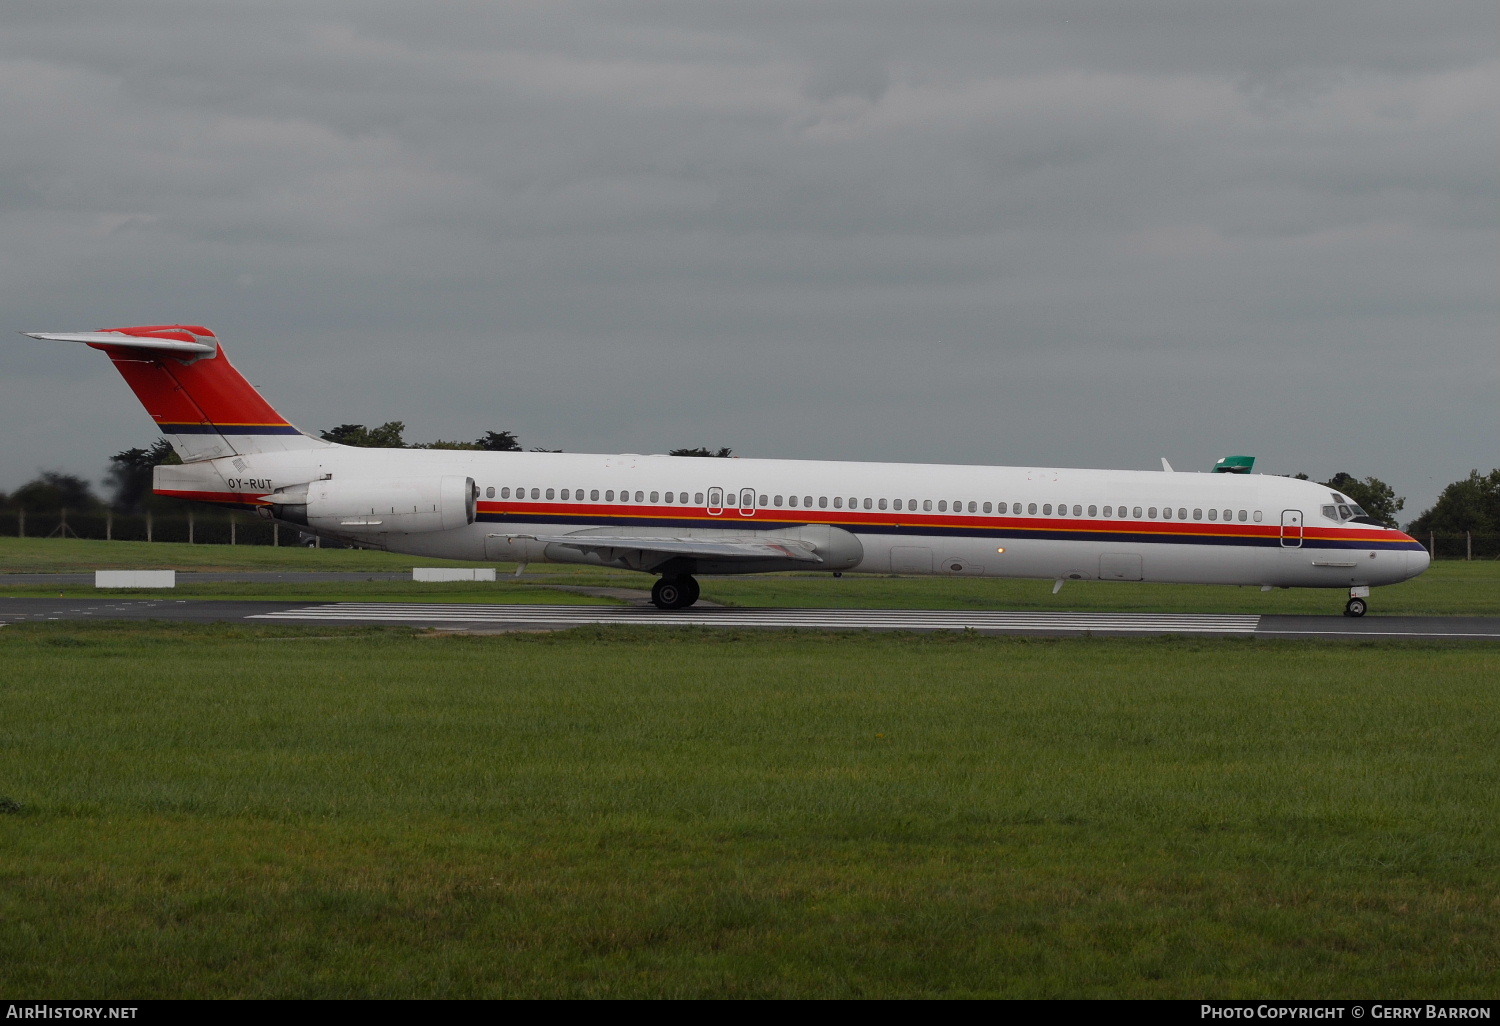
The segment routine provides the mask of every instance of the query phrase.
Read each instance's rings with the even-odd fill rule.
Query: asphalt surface
[[[355,582],[397,580],[412,581],[411,570],[404,571],[352,572],[308,571],[304,572],[254,571],[213,572],[209,571],[177,571],[177,579],[184,585],[192,583],[282,583]],[[9,586],[60,585],[67,586],[93,586],[95,579],[93,572],[78,573],[0,573],[0,587]]]
[[[104,596],[96,599],[38,598],[0,598],[0,627],[12,623],[50,621],[139,621],[289,623],[340,625],[382,624],[480,632],[559,629],[587,625],[631,625],[870,630],[970,630],[982,633],[1042,636],[1214,635],[1289,638],[1500,640],[1500,617],[1322,616],[906,610],[756,609],[726,607],[663,611],[641,606],[569,606],[456,603],[231,601],[161,598],[142,599]]]

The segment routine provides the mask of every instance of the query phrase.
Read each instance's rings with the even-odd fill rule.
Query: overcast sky
[[[1500,466],[1500,35],[1494,0],[1132,0],[942,3],[634,3],[6,0],[0,8],[0,429],[0,489],[12,489],[46,466],[99,479],[111,452],[155,441],[153,425],[101,353],[12,333],[180,321],[207,324],[278,409],[305,430],[403,419],[412,442],[512,430],[528,445],[610,452],[727,445],[746,456],[1100,467],[1206,469],[1221,455],[1254,454],[1264,472],[1378,475],[1408,498],[1408,519],[1471,468]]]

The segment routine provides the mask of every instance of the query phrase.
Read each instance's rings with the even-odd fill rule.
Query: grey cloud
[[[406,3],[13,3],[0,43],[0,290],[14,330],[182,319],[213,325],[274,401],[304,427],[404,418],[413,437],[460,437],[499,427],[566,448],[648,450],[710,442],[761,455],[1152,466],[1163,453],[1186,467],[1250,447],[1285,471],[1381,473],[1414,499],[1494,458],[1496,137],[1500,66],[1488,3],[1052,3],[417,5]],[[0,462],[0,481],[13,488],[40,463],[94,473],[114,439],[150,440],[149,424],[103,362],[18,341],[8,353],[0,405],[19,425]],[[39,399],[72,377],[79,408],[61,420]]]

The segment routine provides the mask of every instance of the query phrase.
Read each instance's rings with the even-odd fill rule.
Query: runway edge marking
[[[762,627],[902,627],[926,629],[957,629],[1146,632],[1219,633],[1255,633],[1261,617],[1239,614],[1209,615],[1141,613],[1089,613],[922,610],[765,609],[696,611],[653,611],[629,607],[595,607],[477,604],[375,603],[333,603],[252,615],[250,619],[494,623],[553,623],[579,625],[741,626]]]

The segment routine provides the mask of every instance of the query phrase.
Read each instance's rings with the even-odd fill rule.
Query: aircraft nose
[[[1429,568],[1431,561],[1430,555],[1424,547],[1408,549],[1406,554],[1407,564],[1406,575],[1408,579],[1418,576]]]

